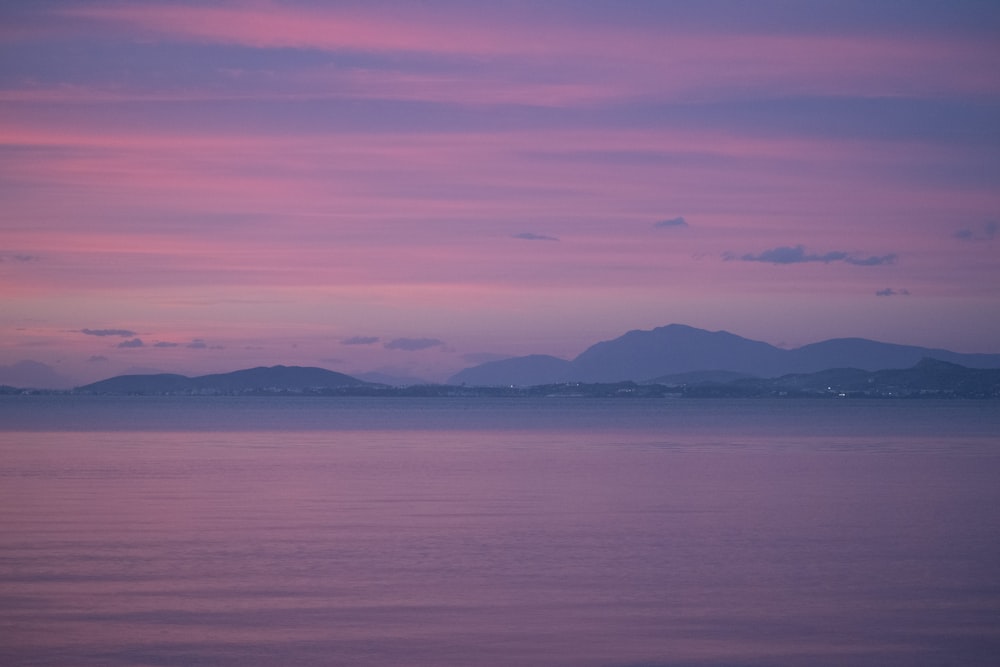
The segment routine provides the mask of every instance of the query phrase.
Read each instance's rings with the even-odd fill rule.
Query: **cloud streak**
[[[136,332],[126,329],[92,329],[86,328],[80,330],[80,333],[91,336],[102,337],[106,337],[110,336],[115,337],[123,337],[127,338],[136,336]]]
[[[418,351],[436,347],[443,346],[444,342],[435,338],[397,338],[385,343],[384,347],[391,350],[414,351]]]
[[[703,17],[693,22],[666,9],[648,14],[649,24],[609,23],[578,16],[572,23],[516,5],[487,12],[463,11],[458,4],[446,12],[425,12],[408,4],[396,5],[393,12],[329,7],[305,7],[266,2],[249,5],[193,5],[154,3],[72,5],[61,10],[65,16],[181,41],[238,45],[258,49],[305,49],[341,53],[382,53],[496,60],[535,68],[546,67],[550,75],[577,85],[578,74],[560,64],[574,59],[589,63],[605,87],[618,86],[626,98],[640,91],[718,91],[720,87],[705,82],[739,83],[738,89],[768,88],[795,92],[806,90],[840,94],[877,93],[892,85],[897,93],[933,90],[943,92],[1000,88],[982,54],[993,45],[984,35],[931,36],[898,32],[873,34],[859,26],[845,34],[779,33],[748,25],[740,32],[713,25]],[[669,57],[669,76],[663,76],[664,56]],[[618,64],[610,68],[594,66],[604,60]],[[533,85],[532,77],[521,77],[521,85]]]
[[[684,228],[689,226],[684,217],[679,216],[674,218],[666,219],[653,223],[653,227],[659,229],[665,229]]]
[[[989,241],[995,239],[1000,228],[1000,223],[993,221],[988,221],[981,225],[978,229],[970,228],[964,228],[955,232],[952,237],[960,240],[974,242],[983,241]]]
[[[0,253],[0,262],[11,262],[24,263],[40,261],[40,257],[36,255],[32,255],[21,253]]]
[[[531,241],[560,241],[557,237],[528,232],[524,232],[512,235],[512,238]]]
[[[380,338],[376,336],[351,336],[353,337],[345,338],[339,342],[343,345],[371,345],[379,342]]]
[[[739,255],[732,253],[726,253],[722,256],[728,261],[735,260],[750,262],[758,262],[785,265],[805,263],[827,263],[840,262],[857,266],[875,266],[893,264],[897,261],[897,255],[893,253],[877,256],[858,256],[844,251],[836,250],[823,253],[808,253],[803,245],[795,246],[780,246],[763,251],[757,254],[750,253]]]
[[[897,290],[892,288],[886,288],[875,291],[875,295],[879,297],[904,296],[910,296],[910,291],[906,289],[901,289]]]

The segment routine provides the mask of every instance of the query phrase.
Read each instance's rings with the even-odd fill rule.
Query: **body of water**
[[[143,398],[0,396],[0,664],[69,666],[567,665],[621,667],[996,665],[1000,659],[1000,404],[971,401],[233,398]]]

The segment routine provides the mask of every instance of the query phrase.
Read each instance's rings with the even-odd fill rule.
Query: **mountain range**
[[[126,375],[114,377],[76,388],[78,393],[107,394],[222,394],[259,392],[264,393],[320,393],[325,391],[372,386],[368,383],[348,375],[320,368],[278,365],[271,367],[259,367],[226,373],[191,377],[174,374]]]
[[[655,383],[640,384],[630,381],[597,383],[567,382],[518,386],[488,386],[422,385],[402,387],[371,383],[320,368],[275,366],[268,368],[263,367],[193,378],[170,374],[130,375],[119,376],[77,388],[76,393],[110,395],[286,395],[445,397],[449,396],[624,397],[861,397],[900,398],[915,397],[1000,398],[1000,368],[984,369],[967,367],[926,357],[911,368],[870,371],[854,368],[838,368],[803,374],[789,374],[774,378],[763,378],[724,371],[694,372],[662,377]],[[20,389],[0,386],[0,394],[21,393]]]
[[[408,377],[405,381],[368,375],[359,378],[320,368],[289,366],[260,367],[195,377],[164,373],[121,375],[76,388],[76,392],[99,394],[236,394],[253,393],[346,394],[386,394],[394,387],[410,386],[409,395],[441,394],[449,389],[537,387],[574,383],[611,385],[626,382],[667,387],[684,387],[688,394],[696,387],[727,387],[726,391],[765,393],[824,389],[824,382],[853,391],[900,384],[897,378],[872,377],[872,372],[890,369],[914,369],[916,380],[904,382],[910,394],[919,387],[952,392],[957,381],[947,373],[962,375],[961,387],[994,386],[995,378],[965,372],[974,369],[1000,369],[1000,354],[964,354],[946,350],[894,344],[858,338],[832,339],[792,349],[784,349],[722,331],[708,331],[676,323],[649,330],[634,330],[612,340],[597,342],[572,360],[539,354],[488,362],[457,373],[435,390]],[[0,393],[17,393],[23,384],[5,381]],[[962,367],[944,372],[949,366],[928,367],[928,360]],[[992,395],[992,390],[960,390],[967,393]],[[892,393],[888,388],[879,395]]]
[[[791,374],[807,374],[837,368],[853,368],[865,371],[908,368],[927,358],[974,368],[1000,368],[1000,354],[964,354],[946,350],[894,344],[859,338],[832,339],[792,349],[779,348],[764,342],[751,340],[725,331],[709,331],[679,324],[671,324],[650,330],[633,330],[615,339],[594,344],[571,361],[547,355],[531,355],[485,363],[459,372],[448,380],[449,384],[476,386],[518,385],[523,386],[569,382],[602,383],[629,381],[659,383],[678,375],[710,373],[730,380],[745,376],[773,378]]]

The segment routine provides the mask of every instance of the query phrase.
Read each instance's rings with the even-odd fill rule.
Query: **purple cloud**
[[[858,266],[875,266],[895,263],[897,255],[893,253],[879,256],[856,257],[847,252],[836,250],[821,254],[813,253],[807,253],[803,245],[781,246],[766,250],[758,254],[745,254],[737,257],[734,253],[727,253],[722,256],[728,261],[736,259],[743,261],[761,262],[784,265],[801,263],[820,262],[824,263],[841,262]]]
[[[1000,223],[993,221],[988,221],[982,225],[980,229],[965,228],[957,231],[952,235],[955,238],[966,241],[988,241],[994,239],[1000,229]]]
[[[906,289],[895,290],[891,288],[884,288],[886,289],[876,290],[875,295],[880,297],[897,296],[909,296],[910,292]]]
[[[679,216],[677,217],[658,221],[653,224],[654,228],[662,229],[669,228],[679,228],[688,227],[688,224],[683,216]]]
[[[90,329],[86,328],[79,331],[86,335],[102,337],[110,336],[125,337],[132,337],[136,336],[136,332],[124,329]]]
[[[140,348],[144,346],[144,344],[142,340],[138,338],[135,338],[121,342],[116,346],[119,348]]]
[[[559,241],[559,239],[555,237],[546,235],[537,234],[529,232],[524,232],[513,235],[512,238],[535,241]]]
[[[444,342],[438,339],[430,338],[398,338],[383,344],[386,349],[410,351],[417,351],[444,345]]]
[[[0,254],[0,262],[10,261],[21,262],[29,262],[38,261],[40,257],[33,255],[18,253],[12,254]]]
[[[370,345],[379,342],[380,338],[376,336],[353,336],[339,341],[343,345]]]

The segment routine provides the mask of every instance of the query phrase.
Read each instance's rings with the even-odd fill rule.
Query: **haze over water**
[[[0,663],[14,665],[679,665],[992,665],[1000,651],[1000,484],[1000,412],[991,401],[816,401],[168,398],[14,397],[0,402]]]

